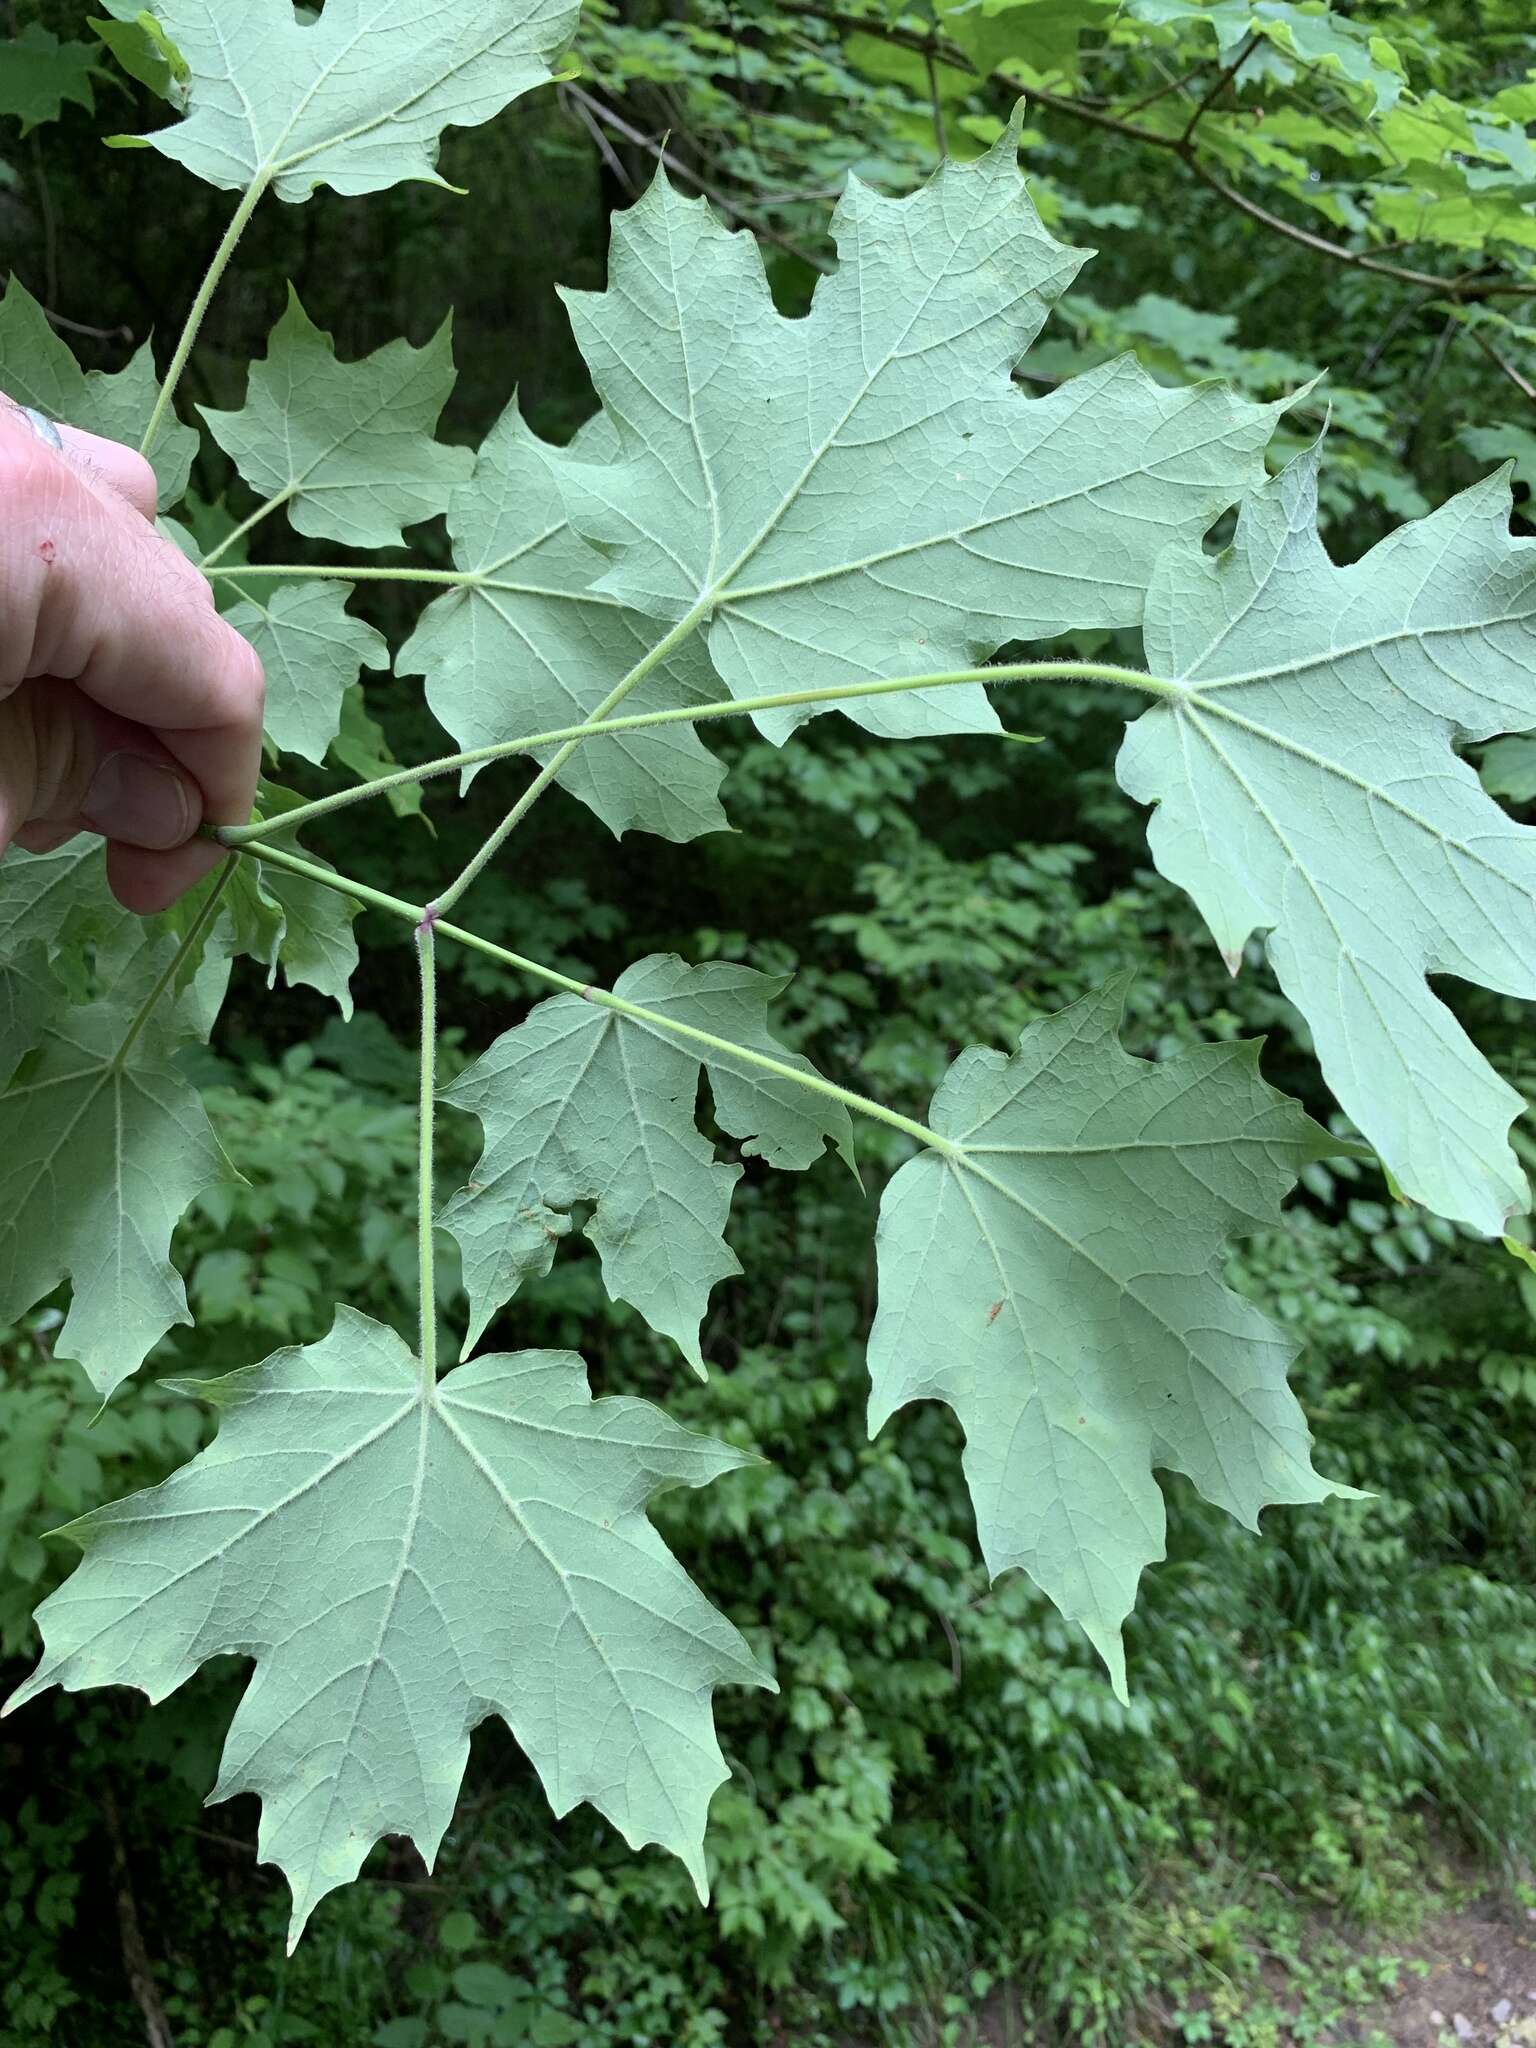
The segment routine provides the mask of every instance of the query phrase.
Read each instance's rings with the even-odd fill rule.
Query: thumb
[[[20,844],[38,850],[82,830],[92,830],[120,845],[158,851],[180,847],[196,832],[203,814],[202,790],[159,741],[144,728],[103,709],[71,682],[39,677],[23,684],[0,704],[0,759],[5,762],[0,808]]]

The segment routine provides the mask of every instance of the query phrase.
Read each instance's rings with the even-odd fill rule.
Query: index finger
[[[206,581],[172,544],[158,536],[125,492],[39,441],[21,418],[0,412],[0,494],[7,512],[0,528],[0,696],[24,680],[52,677],[73,680],[95,703],[151,732],[201,792],[201,816],[216,823],[238,823],[250,813],[260,764],[263,687],[260,663],[253,649],[218,616]],[[133,865],[161,863],[171,901],[173,878],[206,861],[201,847],[170,854],[140,854]]]

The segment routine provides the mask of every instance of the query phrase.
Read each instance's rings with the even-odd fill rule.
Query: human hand
[[[217,615],[206,581],[175,547],[155,532],[156,484],[148,462],[122,445],[65,427],[56,450],[21,409],[0,402],[0,853],[13,842],[32,852],[48,851],[84,830],[106,837],[108,882],[123,905],[144,915],[165,908],[217,863],[218,848],[193,836],[202,822],[237,823],[248,817],[259,773],[264,685],[255,651]]]

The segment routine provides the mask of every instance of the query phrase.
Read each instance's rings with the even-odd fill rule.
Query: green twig
[[[434,917],[426,913],[417,924],[415,937],[419,960],[421,995],[418,1175],[418,1252],[420,1303],[420,1359],[424,1386],[430,1389],[436,1380],[436,1299],[434,1245],[434,1185],[435,1083],[437,1034]]]
[[[1084,681],[1123,687],[1160,697],[1179,695],[1178,685],[1127,667],[1083,661],[1036,661],[777,693],[607,718],[594,717],[584,723],[450,754],[303,804],[279,817],[246,826],[221,828],[213,836],[228,848],[296,830],[325,815],[443,774],[564,744],[568,751],[584,739],[752,714],[764,711],[871,698],[917,690],[1044,680]]]
[[[440,918],[436,906],[420,906],[387,894],[280,848],[249,840],[235,850],[241,855],[264,861],[407,922],[453,940],[562,991],[626,1017],[664,1035],[694,1043],[717,1055],[794,1083],[798,1087],[837,1102],[856,1113],[896,1128],[926,1147],[948,1157],[955,1150],[951,1142],[924,1125],[881,1104],[774,1057],[632,1003],[608,991],[581,982]]]

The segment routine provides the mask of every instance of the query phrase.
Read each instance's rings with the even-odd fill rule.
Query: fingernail
[[[121,750],[106,756],[96,771],[81,813],[91,827],[109,839],[151,850],[168,850],[186,842],[198,822],[184,781],[176,769]]]

